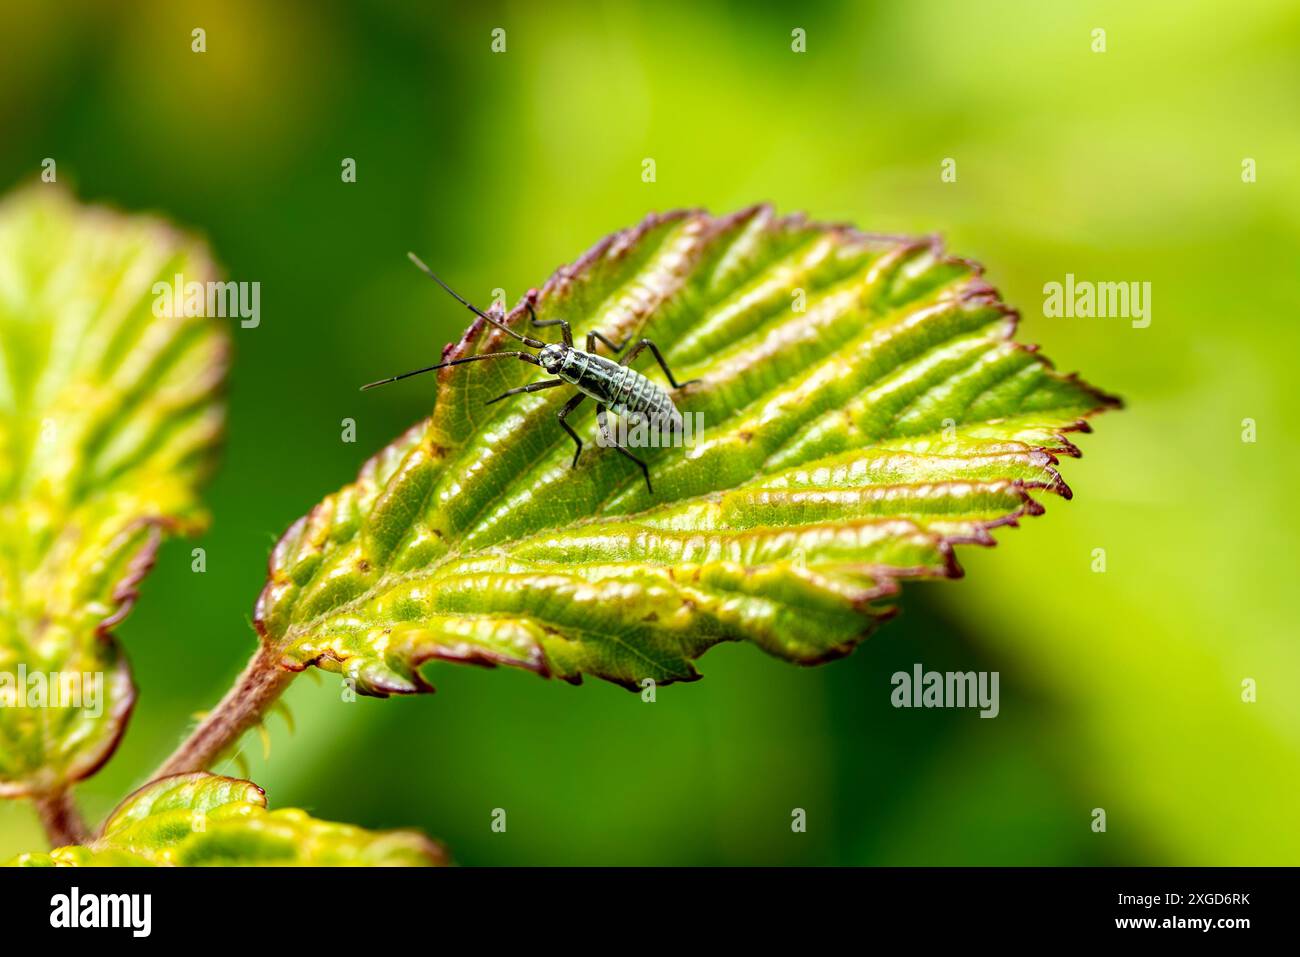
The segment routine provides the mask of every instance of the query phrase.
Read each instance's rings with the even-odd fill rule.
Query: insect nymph
[[[512,357],[541,367],[554,377],[514,388],[487,402],[491,404],[511,396],[569,385],[578,390],[557,414],[558,421],[577,445],[571,465],[575,468],[584,445],[566,419],[587,397],[595,400],[598,425],[604,442],[641,467],[649,491],[653,492],[647,465],[612,436],[608,421],[608,411],[625,419],[646,421],[653,430],[680,436],[684,421],[668,391],[629,366],[646,349],[650,350],[675,391],[694,382],[678,383],[657,346],[650,339],[642,338],[629,350],[630,337],[619,345],[597,331],[588,332],[585,350],[574,347],[571,325],[564,319],[537,320],[530,297],[525,301],[533,329],[559,325],[562,343],[548,343],[519,333],[468,302],[447,285],[411,252],[409,256],[415,265],[470,311],[538,353],[520,350],[473,355],[418,369],[365,385],[364,390],[423,373],[470,362]],[[617,361],[597,353],[597,342],[604,345],[622,359]]]

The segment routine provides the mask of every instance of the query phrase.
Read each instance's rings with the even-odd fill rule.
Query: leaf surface
[[[113,751],[135,701],[130,670],[110,630],[126,615],[164,534],[199,530],[204,520],[195,497],[196,484],[209,470],[223,419],[221,392],[228,348],[223,319],[154,316],[154,284],[181,274],[188,281],[206,281],[215,274],[204,247],[153,219],[80,206],[54,186],[36,186],[0,204],[0,796],[53,791],[94,772]]]
[[[471,363],[439,371],[434,412],[368,461],[354,483],[331,495],[289,529],[274,549],[255,619],[263,640],[290,670],[315,665],[347,674],[365,694],[429,691],[420,666],[432,660],[515,666],[578,683],[586,673],[629,686],[698,678],[693,660],[719,641],[746,640],[785,660],[812,665],[847,653],[887,616],[900,579],[959,576],[955,543],[992,544],[990,529],[1042,511],[1032,491],[1072,494],[1057,471],[1058,456],[1079,454],[1065,433],[1088,430],[1084,418],[1118,402],[1071,376],[1058,374],[1034,349],[1013,340],[1017,316],[983,279],[977,264],[944,254],[937,240],[874,235],[775,215],[762,205],[720,219],[696,211],[655,216],[604,240],[529,296],[540,320],[568,319],[580,349],[593,329],[616,341],[649,337],[659,345],[678,381],[699,380],[671,393],[678,409],[703,425],[690,448],[639,448],[654,478],[651,493],[635,465],[597,442],[590,401],[569,419],[585,443],[577,468],[571,468],[574,447],[555,417],[574,389],[558,388],[485,404],[508,389],[543,377],[535,367],[511,360]],[[503,333],[477,319],[444,359],[519,347]],[[668,387],[648,350],[634,367]],[[522,301],[504,320],[524,332],[530,319]],[[532,334],[555,342],[554,326]]]
[[[108,819],[100,836],[88,845],[64,847],[45,853],[23,854],[8,863],[18,866],[426,866],[447,863],[443,848],[417,833],[408,831],[372,832],[353,826],[317,820],[299,809],[267,810],[264,791],[251,782],[200,772],[159,779],[127,797]]]

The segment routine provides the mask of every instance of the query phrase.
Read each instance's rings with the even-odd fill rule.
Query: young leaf
[[[121,216],[103,209],[80,207],[55,187],[38,185],[0,204],[0,705],[0,796],[53,792],[92,773],[111,755],[133,705],[134,691],[127,662],[109,630],[126,615],[163,534],[201,528],[194,487],[208,470],[222,423],[221,389],[226,363],[226,320],[154,315],[154,282],[206,281],[215,274],[203,247],[153,219]]]
[[[23,854],[8,863],[18,866],[120,866],[143,865],[206,866],[227,865],[250,866],[428,866],[448,863],[442,847],[413,831],[369,832],[358,827],[316,820],[297,808],[268,811],[263,790],[250,782],[199,772],[160,779],[129,795],[110,816],[100,836],[89,845],[65,847],[46,853]]]
[[[656,216],[601,242],[530,295],[540,320],[568,319],[580,348],[588,331],[656,341],[678,381],[699,380],[672,394],[679,410],[704,424],[693,448],[636,449],[649,464],[653,493],[634,464],[597,441],[590,403],[569,418],[585,442],[578,466],[570,468],[574,447],[555,415],[574,390],[562,387],[486,405],[507,389],[538,378],[536,368],[513,360],[468,363],[439,371],[434,413],[369,460],[356,479],[290,527],[274,550],[255,618],[264,643],[289,670],[314,664],[349,675],[359,691],[374,695],[430,690],[418,669],[429,660],[512,665],[577,683],[587,673],[629,686],[698,678],[693,660],[720,640],[747,640],[787,660],[811,665],[846,653],[892,610],[881,605],[906,577],[957,577],[954,543],[993,543],[988,530],[1040,512],[1031,489],[1071,496],[1056,469],[1058,454],[1079,454],[1063,433],[1088,430],[1083,418],[1118,401],[1052,368],[1033,348],[1012,341],[1017,316],[982,279],[979,265],[943,254],[937,240],[882,236],[776,216],[764,205],[719,219],[695,211]],[[479,319],[442,356],[451,359],[520,346]],[[666,385],[647,350],[636,367]],[[529,332],[525,302],[504,320]],[[556,340],[555,327],[531,332]]]

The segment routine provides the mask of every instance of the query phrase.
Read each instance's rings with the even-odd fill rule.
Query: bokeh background
[[[517,672],[437,667],[435,697],[341,704],[337,677],[299,678],[286,697],[296,728],[271,718],[269,758],[253,734],[241,752],[274,803],[372,827],[415,825],[445,839],[463,864],[1300,864],[1300,654],[1296,633],[1297,265],[1300,261],[1300,6],[1291,1],[799,3],[673,2],[468,4],[283,2],[5,3],[0,4],[0,189],[34,180],[46,156],[83,199],[161,213],[207,236],[231,279],[262,282],[261,328],[237,330],[227,451],[209,496],[208,573],[191,574],[188,542],[169,543],[120,635],[134,662],[141,702],[115,759],[77,792],[89,814],[102,815],[176,744],[195,713],[215,703],[254,647],[249,615],[275,535],[428,408],[429,381],[361,395],[356,385],[432,357],[466,319],[405,262],[413,248],[481,302],[501,286],[512,300],[603,235],[655,210],[697,204],[722,212],[759,200],[880,231],[944,232],[952,249],[987,263],[991,280],[1025,313],[1021,336],[1129,403],[1080,440],[1086,457],[1064,464],[1077,498],[963,556],[965,581],[906,588],[903,614],[848,659],[812,670],[789,667],[741,644],[705,656],[702,682],[662,689],[655,704],[599,681],[576,688]],[[891,708],[889,674],[918,662],[937,670],[1000,670],[1001,716]],[[1070,272],[1081,279],[1152,282],[1153,323],[1044,317],[1042,285]],[[44,845],[29,806],[0,803],[0,858]],[[356,158],[358,182],[341,183],[342,158]],[[357,443],[340,442],[342,418],[357,420]],[[807,809],[808,833],[791,833],[794,807]],[[489,830],[495,807],[508,809],[507,833]],[[207,53],[190,52],[193,28],[207,30]],[[506,29],[507,52],[491,53],[491,30]],[[956,159],[957,182],[940,181],[942,159]],[[807,53],[791,52],[792,29],[806,30]],[[1242,182],[1242,159],[1256,160],[1257,183]],[[1257,681],[1258,701],[1242,702],[1242,679]],[[641,182],[645,157],[657,161],[657,182]],[[1244,418],[1256,420],[1258,441],[1242,443]],[[1107,810],[1107,832],[1090,829],[1096,807]],[[1107,572],[1092,571],[1094,548],[1107,550]],[[1106,52],[1093,53],[1093,29],[1106,30]]]

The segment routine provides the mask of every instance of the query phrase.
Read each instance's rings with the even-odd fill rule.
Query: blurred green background
[[[120,635],[134,662],[141,702],[115,759],[77,792],[89,814],[102,815],[173,748],[196,712],[214,704],[253,649],[250,615],[274,537],[400,430],[428,412],[429,381],[361,395],[358,384],[434,357],[466,319],[405,262],[413,248],[482,303],[500,286],[512,301],[601,236],[653,210],[700,204],[720,213],[758,200],[879,231],[944,232],[953,251],[985,261],[991,279],[1024,314],[1021,336],[1129,403],[1079,440],[1086,457],[1064,467],[1077,498],[963,556],[965,581],[906,588],[903,614],[848,659],[816,669],[794,669],[738,644],[708,654],[702,682],[662,689],[655,705],[599,681],[577,688],[510,671],[436,667],[436,697],[341,704],[336,676],[301,677],[287,695],[297,730],[272,717],[270,759],[252,734],[242,749],[272,803],[372,827],[415,825],[445,839],[462,863],[1155,864],[1300,864],[1300,653],[1296,639],[1297,278],[1300,273],[1300,7],[1293,0],[1153,3],[925,2],[791,5],[726,3],[474,4],[472,11],[424,3],[4,3],[0,63],[0,188],[34,180],[46,156],[83,199],[160,212],[207,236],[231,279],[262,282],[262,326],[237,330],[228,447],[211,493],[206,575],[191,574],[188,542],[169,543]],[[889,675],[917,661],[932,669],[1001,671],[1001,716],[891,708]],[[1152,282],[1153,323],[1043,317],[1043,285],[1070,272],[1082,279]],[[29,806],[0,803],[0,859],[44,844]],[[339,441],[343,417],[357,420],[357,444]],[[341,183],[342,158],[356,158],[358,182]],[[794,807],[807,809],[808,833],[791,833]],[[207,30],[207,53],[190,52],[193,28]],[[495,807],[509,812],[506,834],[489,829]],[[941,183],[940,163],[955,158],[958,181]],[[1258,442],[1242,443],[1242,419],[1257,421]],[[806,30],[807,53],[791,52],[792,29]],[[490,52],[495,27],[506,29],[507,52]],[[641,182],[642,159],[656,160],[657,182]],[[1241,701],[1242,679],[1257,681],[1258,701]],[[1092,572],[1093,548],[1107,550],[1107,572]],[[1257,183],[1241,181],[1246,157],[1257,161]],[[1090,829],[1096,807],[1107,810],[1107,832]],[[1106,30],[1106,53],[1092,52],[1094,28]]]

